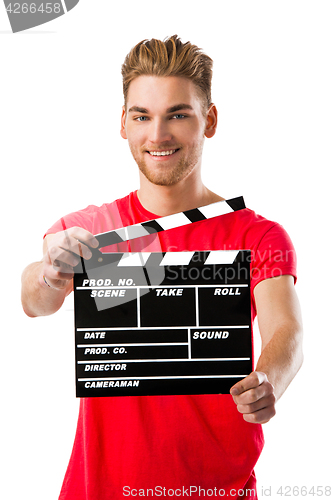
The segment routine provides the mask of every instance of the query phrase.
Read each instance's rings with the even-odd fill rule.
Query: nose
[[[169,125],[167,121],[161,118],[157,118],[152,120],[150,125],[149,134],[149,141],[153,144],[160,144],[166,142],[172,141],[172,134]]]

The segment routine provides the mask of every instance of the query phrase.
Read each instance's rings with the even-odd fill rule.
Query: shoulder
[[[265,279],[285,275],[292,275],[296,282],[297,272],[297,262],[295,248],[289,235],[283,226],[277,222],[269,220],[249,209],[245,209],[243,214],[240,214],[240,225],[242,225],[246,235],[245,247],[251,249],[252,266],[251,277],[253,287],[261,281]]]
[[[255,244],[253,246],[255,250],[263,246],[272,245],[276,245],[282,248],[293,247],[290,237],[284,227],[280,223],[268,219],[258,214],[252,210],[247,209],[243,212],[247,212],[244,216],[244,223],[247,228],[248,236]]]
[[[258,214],[253,210],[249,208],[245,208],[245,209],[235,212],[236,220],[236,224],[245,232],[251,235],[255,235],[259,236],[263,234],[271,229],[279,223],[270,220]]]
[[[260,247],[274,243],[285,247],[286,244],[292,244],[288,234],[281,224],[275,221],[270,220],[248,208],[236,211],[228,216],[228,219],[224,219],[224,223],[226,231],[233,241],[238,242],[240,247],[250,249],[255,253]]]
[[[64,230],[76,226],[81,227],[95,234],[111,230],[123,226],[123,219],[128,211],[131,203],[131,193],[125,197],[117,199],[110,203],[106,203],[100,206],[94,205],[89,205],[86,207],[70,213],[62,217],[47,230],[46,235]]]
[[[268,219],[247,208],[234,213],[232,231],[238,239],[239,247],[251,250],[252,267],[257,271],[258,278],[262,279],[283,274],[291,274],[296,277],[296,254],[294,246],[289,235],[283,226],[277,222]],[[257,270],[261,270],[260,274]]]

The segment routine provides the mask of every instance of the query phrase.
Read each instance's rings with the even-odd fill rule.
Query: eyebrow
[[[148,112],[148,110],[147,109],[136,106],[131,107],[128,111],[129,113],[132,112],[137,112],[147,114]]]
[[[166,110],[166,113],[173,113],[177,111],[188,109],[189,110],[193,110],[193,108],[191,105],[182,103],[171,107]],[[137,106],[133,106],[128,110],[129,114],[131,112],[137,112],[145,114],[147,114],[150,112],[145,108],[144,108]]]
[[[188,104],[181,103],[181,104],[176,105],[167,109],[167,113],[173,113],[177,111],[188,109],[189,110],[193,110],[192,106]]]

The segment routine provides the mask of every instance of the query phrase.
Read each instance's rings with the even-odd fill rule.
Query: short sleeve
[[[87,230],[91,232],[92,230],[92,217],[89,209],[91,208],[90,206],[85,209],[80,211],[71,213],[63,217],[53,224],[45,233],[44,237],[49,234],[53,234],[76,226]]]
[[[268,229],[261,239],[254,253],[251,265],[251,287],[252,291],[257,284],[263,280],[284,275],[292,275],[295,283],[297,278],[297,265],[295,248],[289,236],[283,227],[276,223],[275,225]]]
[[[69,229],[73,227],[79,227],[86,230],[95,235],[106,232],[118,227],[123,227],[123,223],[121,219],[121,215],[116,203],[115,201],[114,203],[102,205],[100,208],[94,205],[90,205],[83,209],[66,215],[53,224],[45,233],[44,238],[49,234],[52,234]],[[128,252],[129,250],[128,242],[122,242],[103,248],[103,252]]]

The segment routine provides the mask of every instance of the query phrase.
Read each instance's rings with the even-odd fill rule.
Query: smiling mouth
[[[180,150],[178,149],[174,149],[170,150],[158,151],[151,150],[153,151],[145,151],[152,156],[160,157],[163,156],[169,156],[173,154],[178,151]]]

